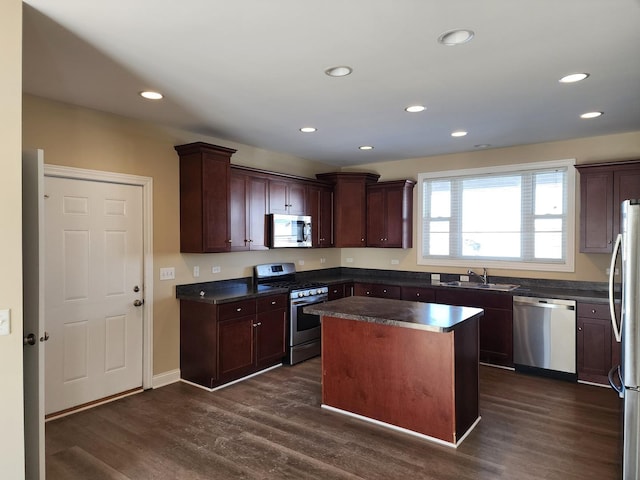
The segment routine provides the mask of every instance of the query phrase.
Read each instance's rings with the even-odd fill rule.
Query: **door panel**
[[[56,412],[142,386],[142,352],[143,338],[142,309],[133,305],[134,301],[143,299],[142,265],[143,261],[142,234],[142,188],[137,186],[50,177],[45,177],[47,199],[45,203],[46,234],[45,257],[45,325],[51,336],[45,351],[46,359],[45,385],[46,393],[46,413]]]

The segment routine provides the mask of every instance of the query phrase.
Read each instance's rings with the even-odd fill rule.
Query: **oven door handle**
[[[320,303],[324,303],[329,300],[328,299],[327,297],[323,297],[319,298],[317,297],[312,298],[314,299],[303,299],[305,300],[300,299],[292,300],[291,302],[291,306],[294,307],[302,306],[307,305],[311,305]]]

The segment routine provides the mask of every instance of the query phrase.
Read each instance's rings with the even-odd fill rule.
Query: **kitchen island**
[[[305,312],[320,315],[322,323],[322,407],[450,446],[457,447],[479,421],[478,362],[478,321],[483,313],[483,309],[366,297],[349,297],[305,307]]]

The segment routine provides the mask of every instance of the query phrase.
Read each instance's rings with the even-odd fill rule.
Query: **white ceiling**
[[[39,96],[150,121],[339,166],[476,150],[479,143],[499,147],[640,130],[640,1],[634,0],[277,0],[26,0],[24,15],[24,91]],[[475,38],[466,44],[448,48],[437,43],[438,35],[455,27],[475,30]],[[354,73],[344,78],[330,78],[323,73],[327,67],[349,64]],[[573,72],[590,72],[588,80],[572,85],[559,84],[558,78]],[[137,93],[148,88],[164,92],[165,99],[156,103],[141,99]],[[601,118],[583,121],[578,115],[593,110],[605,111]],[[405,113],[405,106],[424,103],[428,110],[415,114]],[[451,138],[450,132],[460,129],[470,132],[465,138]],[[303,135],[298,128],[311,125],[319,131]],[[359,145],[373,145],[375,150],[360,152]]]

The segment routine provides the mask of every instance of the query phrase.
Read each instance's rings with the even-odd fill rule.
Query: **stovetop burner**
[[[291,263],[280,263],[276,264],[268,264],[256,265],[254,268],[254,276],[258,285],[266,285],[278,288],[286,288],[290,290],[290,297],[293,298],[327,294],[328,290],[327,285],[322,283],[309,281],[300,281],[296,279],[295,270],[295,264]]]

